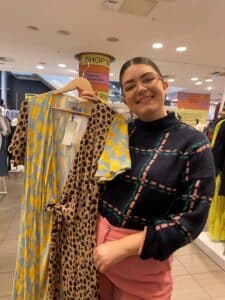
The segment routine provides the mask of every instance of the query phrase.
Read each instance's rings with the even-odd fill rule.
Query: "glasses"
[[[151,87],[155,80],[160,79],[162,79],[159,75],[151,73],[152,74],[146,74],[142,76],[141,77],[139,81],[142,86],[146,88],[147,88]],[[138,81],[131,80],[126,82],[125,83],[123,87],[123,92],[126,94],[135,93],[137,91],[138,85]]]

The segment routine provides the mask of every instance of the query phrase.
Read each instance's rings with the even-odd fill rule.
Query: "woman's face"
[[[134,64],[127,68],[123,75],[121,84],[122,86],[122,90],[125,103],[132,112],[137,115],[137,117],[143,121],[151,121],[159,119],[167,115],[165,108],[164,103],[165,96],[168,88],[167,82],[164,82],[154,68],[148,65],[142,64]]]

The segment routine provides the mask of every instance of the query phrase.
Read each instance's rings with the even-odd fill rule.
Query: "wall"
[[[8,108],[13,109],[19,109],[21,102],[25,99],[25,95],[26,93],[37,94],[48,92],[50,89],[40,81],[34,80],[24,80],[15,78],[12,74],[8,74],[8,93],[7,102]]]

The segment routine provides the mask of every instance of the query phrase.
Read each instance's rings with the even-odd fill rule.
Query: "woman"
[[[119,175],[113,180],[105,185],[100,201],[99,208],[100,215],[97,228],[97,246],[94,252],[94,262],[99,272],[99,279],[101,299],[127,300],[150,299],[169,300],[171,296],[173,285],[171,270],[172,254],[179,248],[189,243],[198,236],[205,224],[214,188],[214,167],[211,152],[206,138],[202,133],[176,119],[175,115],[166,111],[164,101],[168,87],[158,67],[149,58],[137,57],[126,62],[122,67],[120,73],[120,80],[124,102],[128,107],[138,118],[129,125],[129,143],[131,158],[131,169]],[[84,91],[80,95],[89,99],[94,99],[94,95]]]

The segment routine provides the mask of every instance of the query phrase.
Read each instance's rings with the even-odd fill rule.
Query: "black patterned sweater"
[[[100,201],[99,208],[100,214],[108,220],[113,226],[139,230],[145,229],[145,239],[139,256],[143,259],[152,258],[163,260],[167,258],[177,249],[189,243],[199,235],[203,228],[207,219],[210,203],[213,195],[215,174],[213,158],[206,136],[192,127],[177,120],[173,113],[169,113],[166,117],[152,122],[144,122],[137,119],[129,128],[129,144],[131,159],[131,168],[124,173],[119,175],[113,180],[105,184]]]

